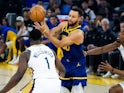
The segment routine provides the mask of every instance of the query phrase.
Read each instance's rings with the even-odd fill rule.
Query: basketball
[[[33,6],[30,10],[30,19],[35,22],[42,22],[44,20],[46,13],[46,12],[43,6],[39,5],[37,5]]]

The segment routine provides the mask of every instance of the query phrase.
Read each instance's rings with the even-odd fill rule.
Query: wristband
[[[112,68],[111,73],[113,73],[114,69],[115,68]]]
[[[46,32],[46,28],[42,33],[44,34]]]

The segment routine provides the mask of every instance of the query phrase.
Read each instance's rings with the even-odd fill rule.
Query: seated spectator
[[[87,32],[84,44],[87,49],[88,50],[93,49],[93,48],[101,46],[101,42],[102,34],[101,32],[97,30],[96,25],[97,24],[93,21],[90,21],[89,24],[89,31]],[[92,55],[94,56],[90,55],[92,56],[87,56],[87,60],[89,63],[88,70],[87,68],[87,73],[91,73],[89,74],[93,73],[96,73],[97,72],[97,68],[101,60],[101,55]]]
[[[3,18],[2,19],[2,25],[10,26],[9,25],[8,21],[5,17]]]
[[[26,49],[22,46],[29,47],[30,45],[29,38],[27,37],[23,37],[20,39],[21,36],[28,36],[28,32],[26,27],[24,23],[24,18],[22,16],[18,16],[16,19],[16,30],[18,31],[17,36],[16,45],[17,51],[18,49],[16,59],[8,63],[13,64],[17,64],[19,61],[19,57],[22,51],[23,51]]]
[[[9,62],[11,59],[12,61],[16,59],[17,54],[17,50],[15,44],[16,46],[15,42],[17,37],[17,30],[16,30],[13,28],[3,25],[0,26],[3,39],[4,43],[6,43],[8,50],[9,48],[8,55],[6,62]]]
[[[101,41],[102,42],[101,45],[102,46],[106,45],[110,43],[112,43],[117,40],[115,39],[117,38],[115,34],[115,33],[110,30],[110,22],[107,18],[103,18],[101,21],[102,30],[103,34]],[[109,60],[109,57],[108,57],[111,53],[112,52],[118,51],[116,50],[112,51],[108,52],[110,53],[106,53],[102,54],[102,61]],[[105,75],[103,75],[103,77],[107,77],[107,74],[106,76],[107,72]],[[117,60],[118,59],[120,58],[116,56]],[[113,60],[113,62],[114,62],[114,61]]]
[[[27,28],[30,27],[32,28],[33,26],[33,21],[31,20],[29,14],[30,16],[29,12],[29,8],[23,8],[22,12],[24,20],[24,23]],[[32,30],[32,29],[31,28],[31,30]]]
[[[88,2],[85,0],[83,2],[82,0],[81,6],[84,11],[85,14],[89,16],[90,20],[93,20],[94,21],[96,17],[95,13],[94,12],[94,11],[89,8],[88,7]]]

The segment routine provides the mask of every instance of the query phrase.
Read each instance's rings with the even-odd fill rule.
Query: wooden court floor
[[[103,78],[99,76],[92,75],[88,75],[88,85],[85,87],[84,92],[85,93],[108,93],[108,90],[111,86],[120,82],[124,80],[122,79],[115,79],[107,78]],[[0,63],[0,89],[2,89],[8,81],[12,75],[16,72],[18,66],[16,65],[11,65],[4,63]],[[18,91],[22,89],[23,89],[22,92],[23,93],[28,93],[28,92],[30,89],[32,85],[31,76],[31,70],[28,69],[22,80],[20,81],[18,85],[9,91],[8,93],[19,93]],[[28,83],[28,86],[25,88],[24,88],[27,83]]]

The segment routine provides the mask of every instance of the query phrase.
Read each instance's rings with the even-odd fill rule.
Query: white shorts
[[[34,83],[34,87],[33,88],[32,93],[60,93],[61,81],[58,79],[35,79]]]
[[[119,83],[123,90],[123,93],[124,93],[124,82],[121,82]]]

